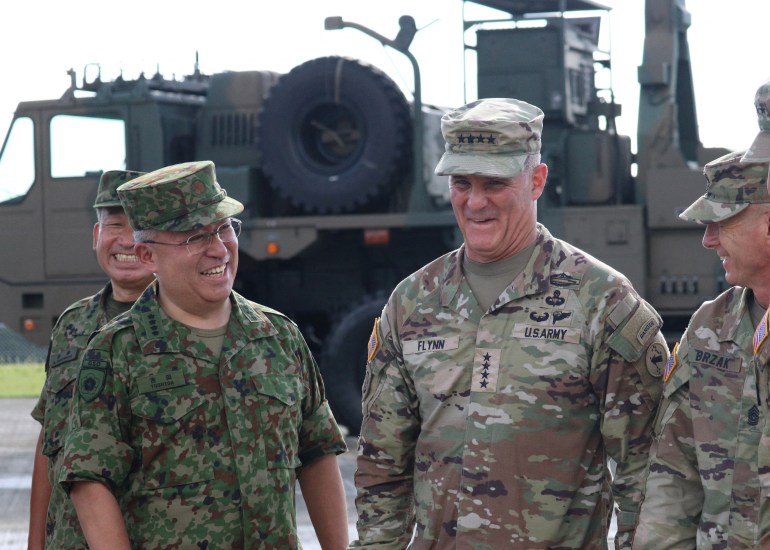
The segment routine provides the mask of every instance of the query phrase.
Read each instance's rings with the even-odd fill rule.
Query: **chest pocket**
[[[299,437],[302,421],[301,403],[303,394],[301,380],[295,376],[280,376],[259,374],[251,377],[256,393],[256,398],[251,405],[251,415],[257,419],[255,425],[260,437],[260,444],[264,449],[265,465],[268,469],[285,468],[297,468],[302,465],[299,459]]]
[[[45,387],[46,399],[43,430],[44,430],[42,450],[43,454],[49,457],[54,456],[61,448],[65,437],[68,424],[69,410],[75,386],[74,382],[78,375],[80,348],[72,347],[58,354],[50,360],[48,373],[46,378]]]
[[[145,487],[152,489],[181,485],[208,480],[213,477],[212,458],[208,438],[212,428],[222,429],[217,425],[219,417],[207,414],[206,398],[197,394],[194,384],[139,394],[130,400],[133,417],[131,428],[131,444],[136,454],[141,456],[141,467]]]

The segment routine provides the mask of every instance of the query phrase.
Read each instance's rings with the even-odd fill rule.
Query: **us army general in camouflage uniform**
[[[754,363],[758,386],[757,402],[765,417],[770,413],[770,340],[768,336],[770,325],[767,311],[758,327],[753,340],[754,350]],[[758,453],[758,470],[760,482],[760,510],[759,514],[760,548],[770,547],[770,422],[765,422]],[[770,79],[757,88],[754,101],[759,127],[759,131],[743,159],[746,162],[770,162]],[[770,247],[770,243],[767,238],[750,244],[753,250]],[[766,184],[770,193],[770,173]]]
[[[69,489],[91,548],[129,548],[157,548],[297,548],[294,483],[298,480],[320,540],[326,549],[347,546],[347,524],[343,487],[335,455],[345,451],[345,443],[326,403],[319,371],[296,325],[280,313],[254,303],[231,291],[237,267],[240,222],[232,217],[244,209],[216,183],[213,163],[205,161],[165,167],[121,186],[118,191],[135,233],[137,257],[156,274],[157,282],[148,288],[127,313],[116,318],[93,336],[86,350],[78,378],[72,428],[66,440],[60,481]]]
[[[634,547],[640,549],[721,549],[758,548],[759,483],[757,473],[757,451],[765,416],[758,408],[756,381],[752,365],[752,335],[770,299],[770,246],[758,246],[756,241],[767,235],[770,219],[770,198],[765,185],[768,163],[741,163],[742,152],[728,154],[707,164],[704,169],[708,191],[679,216],[683,219],[707,225],[702,244],[722,257],[726,281],[734,286],[714,299],[704,303],[693,316],[666,368],[663,400],[656,420],[649,475]]]
[[[373,331],[364,390],[364,412],[356,475],[359,540],[352,546],[395,549],[410,548],[536,549],[555,548],[606,548],[613,502],[620,508],[617,547],[630,548],[644,483],[653,416],[661,389],[660,377],[668,356],[657,313],[640,298],[623,275],[556,237],[536,221],[536,202],[544,187],[548,171],[539,156],[543,111],[513,98],[475,101],[443,116],[441,129],[448,144],[435,172],[450,176],[451,201],[465,244],[434,261],[398,284]],[[618,461],[614,482],[608,470],[608,458]]]
[[[117,194],[118,186],[141,174],[137,172],[116,170],[105,172],[100,179],[94,206],[98,219],[93,229],[93,247],[98,263],[110,280],[104,289],[69,306],[60,317],[52,333],[46,364],[46,382],[32,415],[42,426],[34,461],[28,546],[29,550],[76,548],[84,548],[86,544],[74,508],[66,494],[55,481],[60,465],[60,451],[63,443],[75,380],[84,348],[91,333],[114,316],[126,310],[153,279],[151,272],[139,262],[133,251],[133,235]]]

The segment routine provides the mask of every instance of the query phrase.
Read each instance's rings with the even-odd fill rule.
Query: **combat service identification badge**
[[[95,351],[89,351],[84,358],[78,376],[78,392],[82,400],[86,402],[90,402],[97,398],[101,393],[105,384],[109,366],[108,361],[102,361],[100,353]]]

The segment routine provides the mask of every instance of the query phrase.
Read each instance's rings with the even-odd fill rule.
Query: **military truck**
[[[87,66],[81,82],[71,69],[71,85],[59,99],[19,103],[0,157],[0,320],[36,344],[45,344],[56,318],[68,304],[101,288],[105,280],[88,246],[95,217],[91,207],[100,173],[120,167],[144,171],[180,162],[205,159],[214,161],[221,184],[245,205],[236,290],[252,299],[278,309],[297,321],[320,363],[331,405],[341,422],[355,432],[360,422],[360,394],[368,336],[390,290],[405,276],[461,242],[448,201],[447,182],[432,171],[443,150],[440,128],[441,109],[410,100],[381,70],[354,59],[332,56],[309,60],[284,74],[256,70],[205,75],[196,69],[181,81],[155,76],[102,81],[98,67]],[[639,70],[640,91],[638,153],[633,155],[629,138],[617,134],[614,121],[621,111],[610,90],[597,87],[597,74],[611,69],[610,57],[598,47],[601,4],[592,0],[478,0],[474,3],[502,11],[503,22],[465,20],[465,29],[474,31],[475,44],[464,44],[476,56],[478,97],[515,97],[539,105],[546,113],[542,159],[550,166],[548,191],[541,201],[539,215],[551,230],[624,272],[661,313],[671,334],[679,333],[695,307],[724,287],[719,261],[700,246],[701,230],[679,220],[675,215],[703,191],[702,165],[725,151],[704,150],[699,141],[686,38],[689,16],[682,0],[647,0],[644,61]],[[415,22],[403,16],[401,34],[385,44],[407,53]],[[333,17],[326,26],[340,29],[343,20]]]

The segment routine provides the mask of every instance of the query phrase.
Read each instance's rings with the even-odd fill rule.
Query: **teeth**
[[[218,266],[209,270],[202,272],[202,274],[207,276],[212,275],[220,275],[224,273],[225,267],[224,263],[223,265]]]
[[[138,259],[136,255],[130,254],[115,254],[114,256],[118,262],[134,262],[138,261]]]

